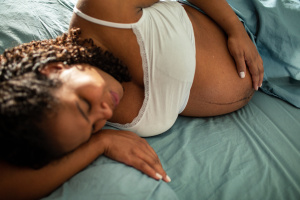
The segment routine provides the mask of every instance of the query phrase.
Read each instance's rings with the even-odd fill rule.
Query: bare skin
[[[184,6],[194,26],[194,30],[196,42],[196,51],[197,55],[196,66],[196,70],[193,84],[191,90],[190,97],[187,106],[183,112],[182,115],[199,117],[220,115],[234,111],[246,105],[254,93],[254,89],[252,87],[252,80],[249,71],[247,70],[245,79],[241,79],[238,75],[235,62],[233,58],[230,54],[227,47],[227,38],[222,29],[218,26],[208,17],[188,6]]]
[[[188,6],[184,6],[193,25],[196,42],[196,72],[188,103],[181,115],[199,117],[221,115],[234,111],[244,106],[251,98],[254,92],[254,88],[261,84],[262,80],[260,76],[257,83],[252,82],[251,74],[246,67],[242,70],[246,73],[246,78],[240,79],[236,65],[236,61],[229,52],[227,45],[227,37],[223,29],[211,19],[203,14]],[[111,52],[123,61],[128,67],[133,78],[131,82],[123,84],[126,92],[124,96],[110,121],[121,123],[130,123],[137,115],[142,105],[144,98],[144,89],[142,63],[139,47],[136,38],[132,30],[127,30],[112,28],[94,24],[83,19],[74,14],[69,27],[78,27],[82,29],[82,37],[87,38],[92,37],[96,44]],[[142,14],[139,8],[123,10],[124,14],[123,18],[117,18],[112,11],[110,17],[106,16],[106,13],[102,13],[100,8],[102,5],[101,1],[89,1],[81,0],[77,5],[78,9],[91,16],[99,19],[121,23],[133,23],[138,21]],[[238,30],[242,30],[246,33],[241,23],[237,20],[238,26]]]

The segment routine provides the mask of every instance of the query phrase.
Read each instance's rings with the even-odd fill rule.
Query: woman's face
[[[58,75],[63,84],[59,89],[55,90],[54,94],[59,100],[59,105],[54,117],[50,117],[43,125],[54,141],[63,152],[69,152],[88,140],[92,134],[100,130],[105,125],[106,121],[112,117],[114,110],[119,103],[123,95],[123,89],[120,83],[110,75],[96,68],[89,65],[73,65],[72,67],[59,66],[56,63],[55,70],[51,70],[51,75]]]

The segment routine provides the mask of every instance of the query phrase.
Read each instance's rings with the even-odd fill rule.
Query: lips
[[[114,108],[119,104],[120,100],[119,96],[116,92],[110,91],[111,97],[112,97],[112,101],[114,105]]]

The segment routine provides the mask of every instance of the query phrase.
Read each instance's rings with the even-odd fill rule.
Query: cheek
[[[60,139],[60,143],[61,147],[64,151],[69,152],[75,149],[85,142],[89,139],[90,135],[91,134],[87,133],[86,129],[79,128],[81,127],[79,126],[73,125],[72,127],[64,132]]]
[[[52,125],[53,128],[54,126],[54,130],[52,130],[52,134],[54,141],[58,146],[58,148],[65,152],[69,152],[75,149],[82,144],[88,140],[90,136],[90,134],[85,124],[84,124],[79,121],[76,122],[76,120],[72,118],[72,114],[68,114],[66,113],[57,116],[55,121]]]
[[[60,145],[62,150],[65,152],[69,152],[74,150],[79,147],[79,146],[87,141],[88,141],[89,137],[82,137],[86,135],[87,134],[83,134],[80,132],[78,132],[71,135],[65,136],[65,138],[60,141]]]

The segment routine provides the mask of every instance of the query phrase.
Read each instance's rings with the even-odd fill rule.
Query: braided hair
[[[51,145],[51,140],[39,125],[44,120],[49,117],[49,113],[54,113],[60,101],[53,95],[53,91],[61,86],[63,83],[55,78],[50,78],[39,71],[50,63],[61,62],[68,65],[77,64],[89,64],[98,68],[108,73],[120,82],[126,81],[130,81],[130,76],[127,67],[122,64],[119,59],[115,58],[111,53],[104,51],[93,43],[93,39],[80,39],[80,29],[73,27],[69,32],[50,40],[34,41],[17,46],[11,49],[6,50],[0,57],[0,159],[16,165],[37,168],[41,167],[53,160],[64,155]]]

